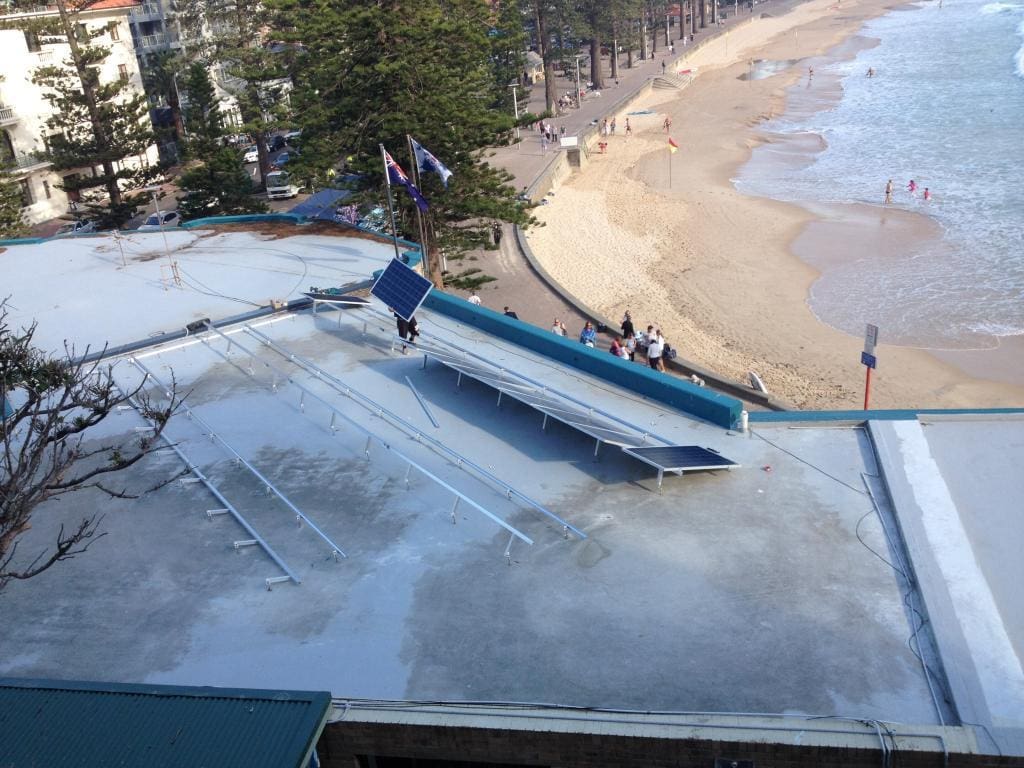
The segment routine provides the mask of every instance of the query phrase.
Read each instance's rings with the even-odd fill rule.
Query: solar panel
[[[675,472],[732,468],[740,465],[714,451],[698,446],[683,446],[659,446],[628,448],[622,449],[627,453],[661,470]]]
[[[371,293],[390,307],[401,317],[408,320],[413,316],[433,287],[430,281],[396,259],[392,259],[371,288]]]

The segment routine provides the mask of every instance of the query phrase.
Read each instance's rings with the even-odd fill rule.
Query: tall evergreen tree
[[[302,0],[267,0],[296,41],[301,41],[304,53],[296,58],[294,105],[303,122],[303,150],[300,171],[323,173],[347,156],[349,169],[361,175],[365,196],[379,201],[384,198],[382,161],[378,146],[382,143],[408,172],[412,170],[405,137],[410,134],[439,158],[454,174],[446,188],[433,173],[421,177],[421,188],[431,207],[424,213],[433,279],[440,283],[438,265],[441,248],[450,256],[488,244],[494,222],[530,223],[531,219],[508,184],[512,176],[485,163],[483,150],[508,137],[513,121],[510,110],[496,108],[506,97],[507,85],[498,90],[490,59],[493,50],[487,35],[492,23],[488,5],[477,0],[391,0],[367,4],[341,0],[321,0],[315,14],[304,10]],[[403,189],[394,189],[400,233],[419,241],[414,207]]]
[[[210,158],[218,151],[223,133],[223,120],[213,85],[209,77],[206,65],[200,62],[194,62],[189,67],[185,75],[183,86],[187,93],[188,105],[187,109],[188,123],[188,153],[192,157],[204,160]]]
[[[72,3],[65,0],[55,0],[56,15],[39,16],[13,20],[14,24],[33,33],[59,37],[69,43],[70,57],[60,66],[41,67],[32,74],[32,82],[44,88],[44,95],[53,107],[53,115],[47,120],[49,156],[57,170],[81,168],[100,169],[96,174],[81,174],[64,182],[65,190],[85,192],[88,208],[103,226],[119,226],[133,216],[136,208],[122,193],[147,182],[158,172],[156,168],[128,169],[121,161],[145,154],[154,139],[149,126],[147,102],[144,94],[131,92],[128,82],[118,77],[106,82],[100,82],[100,68],[112,51],[98,40],[108,34],[110,25],[89,26],[81,15],[102,0],[82,0]],[[106,200],[96,199],[105,193]]]

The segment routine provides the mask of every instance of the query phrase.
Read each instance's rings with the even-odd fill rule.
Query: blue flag
[[[427,202],[418,189],[409,179],[401,168],[394,160],[389,153],[385,150],[384,154],[389,183],[403,186],[407,190],[421,212],[427,211],[429,207]]]
[[[432,172],[437,174],[441,179],[446,189],[447,187],[449,178],[454,174],[430,152],[421,145],[414,139],[410,137],[418,168],[420,172]]]

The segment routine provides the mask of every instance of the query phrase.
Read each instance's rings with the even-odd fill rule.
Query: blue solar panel
[[[698,446],[668,446],[658,447],[653,446],[649,447],[624,448],[624,451],[660,469],[671,471],[711,469],[722,469],[740,466],[735,462],[730,460],[711,450]]]
[[[371,293],[390,307],[401,317],[408,320],[413,316],[433,287],[430,281],[396,259],[392,259],[371,289]]]

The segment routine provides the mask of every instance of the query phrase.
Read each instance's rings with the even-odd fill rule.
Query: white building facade
[[[36,224],[66,214],[77,195],[65,193],[60,187],[65,179],[76,174],[92,174],[91,168],[56,171],[46,157],[47,120],[53,113],[53,108],[45,97],[45,89],[32,82],[33,75],[40,67],[66,64],[70,57],[70,46],[59,37],[40,36],[18,29],[1,29],[0,34],[0,143],[0,159],[22,187],[24,220],[29,224]],[[100,0],[78,14],[78,22],[93,30],[113,23],[109,30],[94,42],[110,48],[110,54],[100,66],[100,82],[105,83],[120,79],[128,83],[127,96],[145,91],[135,54],[129,20],[130,10],[140,4],[135,0]],[[23,18],[56,15],[58,9],[53,5],[37,8],[33,12],[5,15],[0,5],[0,17],[9,22]],[[124,167],[140,167],[157,163],[157,153],[154,145],[144,155],[123,161]]]

